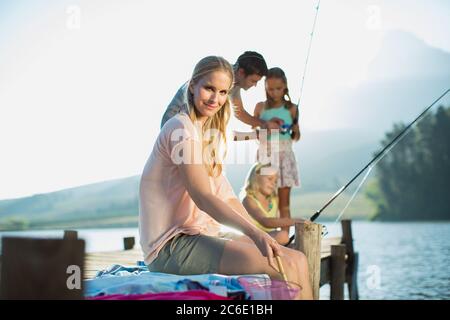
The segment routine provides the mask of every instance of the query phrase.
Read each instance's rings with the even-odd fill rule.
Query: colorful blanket
[[[238,280],[240,276],[228,276],[217,274],[189,275],[177,275],[153,272],[148,271],[146,266],[139,263],[135,266],[114,265],[97,273],[96,278],[84,281],[85,293],[85,297],[95,297],[111,295],[139,295],[151,293],[156,293],[183,292],[195,290],[201,290],[225,297],[240,299],[246,299],[250,298]],[[260,277],[268,280],[268,275],[252,275],[252,277]]]

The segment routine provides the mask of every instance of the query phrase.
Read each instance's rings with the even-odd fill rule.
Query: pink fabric
[[[88,298],[90,300],[232,300],[231,298],[225,297],[211,293],[207,291],[201,290],[189,290],[191,291],[175,292],[152,293],[140,294],[134,294],[128,295],[118,294],[101,296]]]
[[[156,141],[150,156],[143,171],[140,184],[140,202],[139,219],[140,243],[143,251],[145,263],[150,264],[157,256],[162,247],[173,237],[179,233],[192,234],[202,234],[214,236],[218,236],[220,229],[219,223],[197,207],[185,188],[181,178],[178,165],[175,160],[181,155],[180,151],[185,150],[192,140],[200,141],[199,128],[195,127],[187,114],[181,113],[175,116],[165,123]],[[224,201],[236,197],[229,182],[224,176],[210,177],[210,183],[211,191]]]

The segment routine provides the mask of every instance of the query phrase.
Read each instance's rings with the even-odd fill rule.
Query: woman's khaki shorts
[[[224,249],[226,241],[239,237],[239,235],[232,233],[221,234],[220,238],[198,234],[196,235],[189,235],[180,233],[175,236],[165,244],[154,261],[148,265],[149,270],[153,272],[157,272],[182,275],[209,274],[214,273],[219,273],[219,268],[220,262]]]

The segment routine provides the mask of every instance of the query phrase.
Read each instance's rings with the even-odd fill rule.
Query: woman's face
[[[259,191],[265,196],[267,196],[271,195],[274,191],[276,187],[277,179],[277,174],[273,174],[271,175],[258,175],[257,178],[257,182],[259,187]]]
[[[285,94],[286,86],[283,81],[282,79],[276,78],[269,78],[267,79],[266,80],[266,90],[268,94],[275,102],[277,101],[281,101],[283,98]]]
[[[227,100],[232,81],[229,75],[223,71],[214,71],[204,76],[196,83],[190,86],[189,90],[193,95],[195,107],[200,116],[204,120],[215,115],[223,106]]]

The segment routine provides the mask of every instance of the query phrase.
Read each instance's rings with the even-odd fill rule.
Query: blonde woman
[[[222,57],[210,56],[199,61],[195,67],[187,88],[185,97],[189,113],[179,113],[166,122],[159,135],[143,171],[140,183],[140,206],[139,221],[140,239],[145,261],[150,271],[177,274],[194,274],[217,273],[229,275],[244,274],[267,274],[274,279],[282,279],[273,256],[281,256],[288,279],[299,284],[302,288],[300,298],[311,298],[307,261],[302,253],[281,246],[271,236],[257,228],[251,221],[247,212],[233,192],[229,183],[222,173],[221,159],[225,150],[225,131],[230,112],[229,92],[232,88],[234,78],[232,66]],[[226,239],[219,236],[219,223],[241,230],[245,236],[233,239]]]

